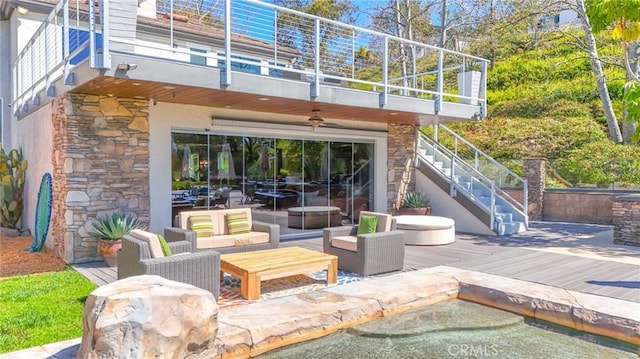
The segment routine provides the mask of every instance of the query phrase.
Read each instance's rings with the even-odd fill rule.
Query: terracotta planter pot
[[[425,207],[423,208],[399,208],[398,211],[398,215],[430,215],[431,213],[431,207]]]
[[[117,254],[118,250],[123,246],[121,240],[105,240],[99,239],[99,253],[102,259],[106,262],[108,267],[113,267],[117,266]]]

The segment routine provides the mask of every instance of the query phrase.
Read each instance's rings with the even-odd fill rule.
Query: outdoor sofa
[[[222,254],[279,248],[280,229],[278,225],[252,220],[251,208],[237,208],[235,209],[224,209],[189,211],[182,211],[176,216],[175,223],[176,227],[196,232],[196,246],[197,250],[213,249]]]

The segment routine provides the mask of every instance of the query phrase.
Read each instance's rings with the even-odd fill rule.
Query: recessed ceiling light
[[[390,115],[393,116],[397,115],[399,113],[395,112],[391,112]]]
[[[226,105],[222,107],[229,109],[227,108],[231,108],[231,106],[230,105]]]
[[[141,83],[139,82],[133,82],[132,85],[135,86],[141,86]]]
[[[177,88],[176,86],[172,86],[166,85],[167,86],[162,86],[163,89],[172,90]]]
[[[259,98],[258,99],[258,100],[263,101],[269,101],[270,99],[266,97],[261,97]]]

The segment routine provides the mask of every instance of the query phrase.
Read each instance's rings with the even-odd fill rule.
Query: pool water
[[[296,359],[331,358],[349,359],[354,358],[519,358],[542,359],[546,358],[579,359],[590,358],[611,359],[640,358],[640,348],[630,344],[598,336],[586,334],[548,323],[526,319],[521,316],[475,303],[458,300],[451,300],[382,318],[346,329],[331,335],[310,341],[289,346],[263,354],[260,358]]]

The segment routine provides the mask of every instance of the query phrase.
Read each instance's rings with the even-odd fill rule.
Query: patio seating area
[[[456,234],[456,242],[443,246],[406,246],[403,271],[410,271],[444,265],[545,284],[558,287],[640,303],[640,248],[613,244],[613,231],[612,226],[546,222],[532,222],[528,233],[506,237],[479,236],[466,234]],[[98,285],[110,283],[117,279],[116,269],[107,267],[102,261],[74,265],[74,268]],[[281,241],[280,247],[296,246],[323,252],[323,238],[318,238]]]

